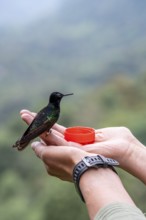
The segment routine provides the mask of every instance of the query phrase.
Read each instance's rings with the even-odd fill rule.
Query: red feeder
[[[76,127],[70,127],[65,130],[64,137],[67,141],[70,141],[78,143],[83,145],[88,144],[94,143],[95,139],[95,130],[93,128],[87,127],[78,126]]]

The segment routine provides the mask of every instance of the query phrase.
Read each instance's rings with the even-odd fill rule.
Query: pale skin
[[[64,132],[66,128],[60,125],[56,124],[52,127],[52,132],[48,135],[45,133],[41,135],[41,142],[32,142],[32,147],[35,153],[44,163],[48,173],[53,176],[55,176],[63,180],[72,181],[72,174],[74,166],[82,159],[86,156],[91,156],[97,154],[101,154],[107,157],[110,157],[116,160],[120,163],[120,167],[138,178],[146,184],[146,176],[145,172],[146,162],[146,151],[145,146],[140,143],[127,128],[123,127],[115,127],[107,128],[96,130],[96,139],[94,144],[88,145],[80,146],[82,145],[72,142],[67,142],[64,138]],[[85,200],[89,215],[90,219],[94,219],[94,217],[99,209],[105,206],[114,202],[122,202],[134,205],[134,203],[124,188],[119,177],[110,169],[106,168],[106,169],[101,168],[96,170],[92,169],[86,172],[82,176],[80,180],[80,187]],[[30,124],[36,114],[27,110],[22,110],[20,113],[22,119],[28,124]]]

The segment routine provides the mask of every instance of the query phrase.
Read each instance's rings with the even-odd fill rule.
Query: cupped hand
[[[47,170],[48,174],[49,174],[56,177],[61,179],[62,180],[73,182],[72,176],[73,170],[76,164],[80,161],[86,156],[95,155],[95,154],[88,153],[78,148],[73,147],[69,146],[58,146],[60,147],[50,145],[49,147],[44,144],[45,143],[39,142],[33,142],[32,144],[32,148],[37,156],[43,161]]]
[[[93,152],[97,154],[101,154],[107,157],[110,157],[116,160],[120,163],[120,167],[123,168],[124,168],[128,165],[126,165],[135,152],[137,152],[138,149],[145,148],[136,138],[131,132],[128,128],[124,127],[107,127],[109,128],[105,128],[97,130],[96,131],[96,138],[95,143],[89,145],[85,145],[84,148],[85,151],[93,153]]]
[[[41,135],[41,139],[46,143],[46,145],[67,146],[71,146],[79,148],[87,152],[97,154],[101,154],[107,157],[113,158],[119,162],[122,169],[125,165],[125,161],[128,161],[131,156],[135,150],[135,149],[140,148],[144,148],[144,147],[135,137],[128,128],[124,127],[112,127],[100,129],[95,130],[96,134],[95,137],[95,141],[93,144],[85,145],[84,146],[74,142],[69,142],[64,139],[64,132],[66,128],[58,124],[55,124],[52,129],[52,132],[48,135],[46,135],[46,132]],[[27,110],[23,110],[19,113],[21,114],[21,118],[29,125],[34,118],[36,114]]]
[[[72,181],[72,174],[74,166],[82,159],[86,156],[91,154],[89,153],[88,153],[83,150],[79,149],[80,145],[76,143],[68,142],[64,139],[64,132],[66,128],[58,124],[55,124],[52,128],[50,133],[45,132],[40,136],[41,140],[40,142],[33,142],[32,144],[32,148],[37,156],[43,161],[47,170],[48,174],[55,176],[63,180],[68,181]],[[33,120],[36,115],[36,113],[23,109],[20,113],[22,120],[23,120],[29,125]],[[92,154],[90,155],[94,155],[96,154]]]

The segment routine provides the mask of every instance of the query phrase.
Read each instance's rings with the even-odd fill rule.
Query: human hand
[[[83,146],[77,143],[73,142],[69,142],[64,139],[64,132],[66,128],[60,125],[56,124],[53,127],[51,134],[47,135],[45,133],[41,135],[41,139],[48,145],[65,146],[71,146],[82,149],[83,150],[90,153],[99,154],[112,158],[116,160],[120,163],[120,167],[127,171],[133,175],[137,176],[140,179],[145,183],[146,183],[146,176],[144,175],[145,171],[143,171],[144,163],[146,166],[146,150],[145,146],[140,143],[133,135],[128,128],[122,127],[115,127],[99,129],[94,132],[96,132],[96,136],[95,141],[93,144]],[[36,113],[29,112],[28,110],[22,110],[20,114],[21,114],[21,118],[27,123],[30,124],[36,114]]]
[[[100,129],[95,131],[96,133],[95,143],[83,146],[74,142],[69,142],[64,139],[64,132],[66,128],[58,124],[55,124],[52,129],[52,130],[51,134],[47,135],[44,132],[41,136],[41,140],[42,138],[46,144],[49,145],[68,146],[72,145],[80,148],[85,150],[85,151],[99,154],[103,154],[104,156],[111,157],[119,161],[121,165],[126,160],[127,160],[135,149],[136,148],[143,147],[143,146],[133,135],[128,128],[122,127],[113,127]],[[21,118],[29,125],[34,118],[36,114],[27,110],[23,110],[19,113],[21,114]]]
[[[90,219],[94,219],[95,216],[98,210],[112,203],[118,202],[123,203],[135,205],[131,199],[128,194],[125,190],[122,184],[118,175],[109,168],[101,168],[97,169],[93,168],[90,169],[81,176],[79,183],[79,187],[86,204],[90,218]],[[79,162],[86,156],[91,156],[96,155],[84,151],[78,148],[73,147],[69,146],[49,146],[49,147],[44,144],[40,142],[33,142],[32,147],[35,153],[44,163],[48,173],[49,174],[58,178],[62,180],[73,182],[73,178],[72,176],[75,165]]]
[[[88,153],[81,149],[69,146],[51,146],[50,144],[49,148],[45,143],[39,142],[34,142],[30,145],[32,145],[32,148],[37,156],[44,162],[47,172],[52,176],[54,176],[62,180],[73,182],[72,176],[73,170],[76,164],[80,161],[86,156],[91,156],[96,155],[92,153]]]
[[[92,144],[83,146],[85,151],[89,152],[93,152],[97,154],[101,154],[105,156],[106,157],[110,157],[118,161],[120,165],[120,167],[131,174],[135,176],[146,184],[146,175],[145,171],[146,161],[146,147],[140,142],[134,136],[130,131],[128,128],[122,127],[113,127],[109,128],[105,128],[97,130],[96,131],[96,142]]]
[[[97,130],[96,131],[96,139],[95,143],[87,145],[84,146],[84,150],[85,150],[88,152],[92,152],[100,154],[102,154],[107,157],[110,157],[118,161],[119,162],[121,167],[124,167],[126,161],[129,161],[129,159],[135,150],[135,149],[144,148],[144,147],[135,137],[128,128],[124,127],[108,127],[110,128],[105,128]]]
[[[47,131],[40,135],[40,138],[48,145],[65,146],[71,146],[80,147],[81,145],[77,143],[73,142],[69,142],[64,139],[64,133],[66,128],[63,126],[56,123],[56,125],[55,123],[51,129],[51,131],[49,134]],[[23,121],[24,121],[29,125],[33,120],[36,115],[36,113],[32,112],[29,111],[29,110],[23,109],[25,110],[21,110],[20,115]]]
[[[70,181],[72,181],[72,174],[74,166],[82,159],[86,156],[89,155],[96,155],[92,153],[91,154],[86,152],[83,150],[79,149],[81,145],[73,142],[69,142],[64,139],[64,132],[66,128],[65,127],[58,124],[56,124],[51,128],[52,132],[48,134],[45,132],[40,136],[41,140],[40,142],[33,142],[32,144],[32,148],[37,156],[43,161],[47,170],[48,174],[55,176],[63,180]],[[22,119],[29,125],[32,121],[36,115],[37,114],[28,110],[22,110],[20,113]]]

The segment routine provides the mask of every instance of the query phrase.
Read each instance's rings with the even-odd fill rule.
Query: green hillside
[[[16,219],[22,218],[30,220],[39,219],[47,220],[48,216],[53,219],[88,219],[84,204],[82,204],[73,186],[67,183],[63,183],[55,178],[51,177],[48,177],[41,163],[34,155],[29,146],[24,152],[18,152],[11,148],[11,146],[14,142],[22,133],[26,127],[21,121],[18,115],[18,110],[14,114],[2,123],[0,136],[1,140],[0,157],[0,169],[1,173],[0,177],[1,181],[0,213],[2,213],[3,219],[7,220],[11,218]],[[145,120],[146,114],[146,94],[146,89],[145,85],[146,81],[146,73],[140,77],[134,80],[124,76],[115,77],[101,87],[94,88],[88,95],[64,101],[62,104],[62,112],[59,122],[67,126],[80,125],[92,126],[96,128],[111,126],[128,126],[134,134],[142,143],[146,144],[146,124]],[[128,174],[119,170],[119,174],[124,182],[126,188],[138,206],[144,211],[145,209],[145,198],[146,194],[145,187],[136,179]]]
[[[51,14],[44,13],[41,18],[22,25],[8,25],[2,26],[0,21],[0,90],[1,94],[0,103],[0,178],[1,185],[0,192],[0,212],[2,220],[19,219],[24,220],[47,220],[49,219],[58,220],[89,219],[84,204],[82,204],[73,186],[68,183],[63,183],[55,178],[47,176],[42,164],[34,155],[29,146],[24,152],[18,152],[11,148],[16,139],[23,133],[27,126],[21,120],[19,116],[19,111],[24,108],[37,112],[48,103],[49,96],[52,91],[68,92],[73,92],[75,95],[62,101],[61,106],[61,114],[58,122],[66,126],[81,125],[91,126],[97,128],[109,126],[127,126],[139,140],[146,145],[146,61],[146,32],[145,23],[146,17],[145,8],[146,4],[144,0],[138,2],[135,0],[125,1],[108,0],[98,1],[91,1],[75,0],[71,2],[64,0],[58,10]],[[126,188],[138,206],[144,211],[146,210],[145,200],[146,196],[145,186],[136,179],[125,172],[119,171],[119,174],[124,182]]]
[[[84,2],[80,0],[72,2],[65,1],[58,13],[48,16],[46,15],[41,19],[26,26],[15,28],[4,28],[0,31],[1,35],[0,51],[1,69],[3,80],[7,81],[9,77],[12,78],[11,87],[13,84],[15,88],[21,84],[22,88],[30,87],[29,80],[38,88],[38,82],[41,80],[44,89],[54,87],[54,85],[61,87],[74,88],[75,83],[78,90],[83,89],[84,85],[90,87],[102,82],[105,78],[118,73],[124,73],[133,75],[144,72],[146,67],[145,63],[146,51],[146,38],[145,19],[146,15],[144,10],[145,2],[143,1],[138,2],[134,1],[123,1],[119,4],[114,0],[110,1],[110,5],[105,1]]]

